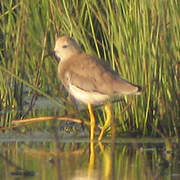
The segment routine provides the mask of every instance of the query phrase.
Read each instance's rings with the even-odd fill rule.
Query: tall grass
[[[0,2],[0,35],[1,39],[0,48],[1,48],[0,55],[1,60],[0,65],[0,105],[1,109],[17,107],[23,106],[24,93],[23,93],[24,85],[30,87],[29,91],[49,97],[52,101],[56,101],[55,97],[59,97],[62,101],[65,94],[56,77],[56,65],[49,59],[43,60],[44,55],[53,49],[55,37],[66,34],[72,36],[86,52],[100,57],[104,59],[123,77],[143,87],[144,91],[141,96],[135,97],[128,97],[121,103],[114,104],[118,132],[137,132],[143,135],[157,135],[156,127],[169,136],[178,135],[177,129],[180,125],[178,121],[180,116],[180,110],[179,106],[180,100],[180,84],[178,75],[175,70],[180,58],[180,4],[178,0],[168,0],[158,1],[154,0],[114,1],[91,1],[87,0],[83,1],[74,0],[70,1],[62,1],[54,0],[40,1],[9,0]],[[124,113],[120,113],[127,104],[132,101],[132,105]],[[1,121],[1,126],[9,125],[4,118]],[[99,120],[102,121],[99,115]]]

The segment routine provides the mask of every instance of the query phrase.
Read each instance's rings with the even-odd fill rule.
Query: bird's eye
[[[69,46],[65,45],[61,47],[66,48]]]

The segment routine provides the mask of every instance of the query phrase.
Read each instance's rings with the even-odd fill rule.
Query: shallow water
[[[108,180],[119,179],[137,180],[152,179],[180,179],[180,173],[179,152],[178,145],[174,139],[138,139],[128,138],[106,139],[101,143],[96,142],[90,143],[88,138],[62,138],[59,136],[52,136],[48,137],[47,133],[44,133],[44,137],[42,136],[42,132],[22,137],[16,134],[10,133],[6,132],[4,136],[1,132],[0,147],[0,172],[2,179],[7,180],[17,179],[42,180],[44,179],[49,180],[55,179],[60,180],[98,179]]]

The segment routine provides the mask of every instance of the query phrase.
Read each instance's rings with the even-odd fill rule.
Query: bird
[[[104,60],[94,56],[89,55],[80,48],[74,39],[66,35],[64,35],[57,38],[55,44],[54,51],[53,49],[52,54],[58,62],[58,76],[65,88],[70,94],[73,97],[78,101],[87,105],[90,117],[90,140],[93,141],[95,136],[95,129],[96,121],[93,110],[93,105],[98,105],[105,104],[106,120],[101,130],[98,140],[101,141],[108,126],[111,124],[113,116],[112,115],[112,109],[110,103],[111,98],[115,97],[119,97],[132,94],[136,95],[141,94],[142,90],[140,86],[134,84],[124,79],[108,65],[106,64]]]

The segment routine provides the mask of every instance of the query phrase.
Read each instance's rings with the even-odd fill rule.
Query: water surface
[[[161,139],[148,139],[118,138],[114,140],[105,138],[103,143],[96,142],[90,143],[88,138],[63,138],[55,136],[56,137],[50,137],[44,138],[48,135],[45,133],[43,137],[38,138],[38,136],[43,134],[36,132],[34,135],[26,137],[18,136],[17,133],[13,136],[12,132],[3,136],[1,132],[0,147],[0,173],[4,180],[20,179],[38,180],[42,179],[50,180],[55,179],[53,180],[98,179],[108,180],[119,179],[137,180],[152,179],[180,179],[180,173],[179,152],[178,145],[174,139],[169,139],[165,140]]]

